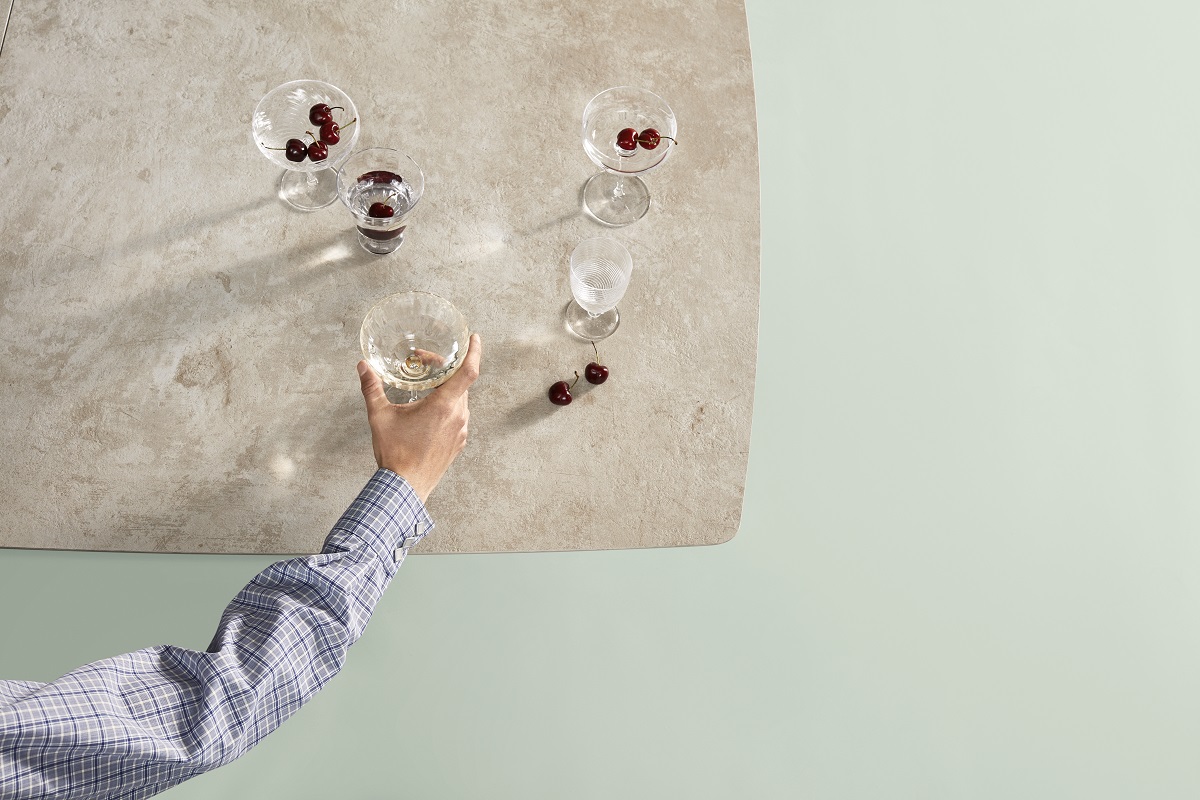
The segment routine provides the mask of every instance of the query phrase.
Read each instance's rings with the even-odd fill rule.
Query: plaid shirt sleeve
[[[256,576],[225,609],[213,641],[205,653],[173,646],[158,646],[92,663],[49,683],[0,680],[0,799],[15,800],[29,798],[145,798],[239,757],[290,716],[340,670],[350,646],[362,635],[372,611],[411,547],[433,528],[422,503],[405,481],[391,471],[379,470],[332,529],[320,554],[277,562]]]

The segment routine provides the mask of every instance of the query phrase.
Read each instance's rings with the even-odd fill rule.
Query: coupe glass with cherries
[[[444,382],[460,367],[468,349],[470,333],[465,318],[447,299],[433,293],[421,291],[407,291],[388,296],[371,308],[364,319],[360,332],[360,345],[363,357],[378,374],[386,385],[408,392],[408,403],[419,399],[420,393],[434,388]]]
[[[361,247],[374,254],[385,254],[393,252],[401,246],[410,215],[423,195],[423,173],[412,158],[397,150],[386,148],[369,148],[352,154],[337,173],[337,194],[355,218]]]
[[[252,135],[260,151],[273,163],[285,170],[280,183],[280,197],[297,209],[311,211],[328,206],[337,199],[336,168],[352,151],[361,129],[356,108],[348,96],[335,86],[318,80],[297,80],[280,85],[266,94],[257,105],[252,115]]]
[[[646,183],[639,176],[661,165],[675,147],[677,131],[676,119],[669,105],[661,98],[648,90],[632,87],[614,87],[601,92],[588,103],[583,114],[582,136],[585,152],[603,171],[591,177],[585,185],[583,198],[586,209],[598,221],[611,226],[624,226],[641,219],[650,208],[650,193]]]

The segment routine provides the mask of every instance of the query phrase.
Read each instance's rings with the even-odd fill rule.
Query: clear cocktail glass
[[[356,108],[348,96],[334,85],[314,80],[297,80],[280,85],[266,94],[255,108],[252,118],[252,135],[261,152],[273,163],[285,170],[280,183],[280,197],[297,209],[311,211],[328,206],[337,199],[336,168],[352,151],[361,129]],[[290,140],[300,140],[306,146],[321,139],[321,126],[310,119],[313,107],[319,105],[328,106],[339,129],[336,143],[325,145],[327,156],[315,162],[306,155],[302,160],[289,159],[287,145]]]
[[[444,382],[460,367],[469,345],[470,334],[465,318],[450,302],[438,295],[422,291],[407,291],[388,296],[372,307],[364,319],[360,332],[360,344],[363,357],[380,376],[385,384],[408,392],[408,403],[418,400],[420,393],[434,388]]]
[[[648,90],[632,87],[614,87],[601,92],[588,103],[584,111],[582,133],[585,152],[603,171],[590,178],[584,188],[584,204],[589,213],[599,221],[610,226],[624,226],[641,219],[650,208],[650,193],[646,184],[639,176],[661,165],[675,147],[677,125],[674,113],[664,100]]]

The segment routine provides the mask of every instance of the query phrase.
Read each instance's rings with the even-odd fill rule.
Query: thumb
[[[467,350],[462,363],[454,374],[439,389],[450,395],[463,395],[479,377],[482,352],[481,339],[477,333],[473,333],[470,337]]]
[[[389,404],[381,381],[377,373],[370,366],[366,360],[358,361],[357,369],[360,379],[361,390],[369,413],[382,406]]]

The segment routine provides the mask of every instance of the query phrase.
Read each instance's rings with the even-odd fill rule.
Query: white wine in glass
[[[435,388],[449,378],[460,366],[468,348],[470,334],[465,318],[451,303],[438,295],[422,291],[407,291],[388,296],[372,307],[365,317],[360,332],[360,344],[363,357],[380,376],[385,384],[409,392],[408,402],[417,400],[420,392]]]

